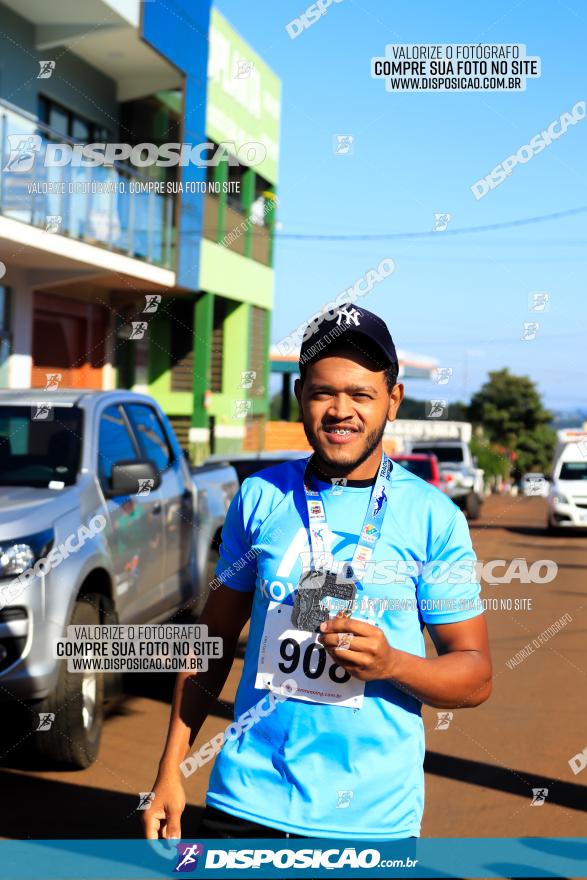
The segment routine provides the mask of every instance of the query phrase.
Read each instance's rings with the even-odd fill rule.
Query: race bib
[[[276,693],[283,693],[282,686],[288,679],[293,679],[297,687],[295,698],[306,702],[327,704],[356,709],[360,709],[363,704],[365,683],[352,676],[334,661],[317,639],[317,633],[297,629],[292,622],[292,606],[270,601],[267,611],[260,647],[255,687],[259,689],[267,689]]]

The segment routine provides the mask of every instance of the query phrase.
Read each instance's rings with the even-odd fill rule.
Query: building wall
[[[118,105],[116,97],[116,84],[105,75],[70,52],[64,52],[63,48],[59,48],[38,52],[35,46],[35,27],[31,23],[0,3],[1,28],[0,39],[0,97],[30,113],[38,116],[38,95],[43,94],[73,111],[105,127],[115,135],[118,130]],[[59,76],[54,75],[48,79],[36,79],[40,69],[38,61],[56,60]]]

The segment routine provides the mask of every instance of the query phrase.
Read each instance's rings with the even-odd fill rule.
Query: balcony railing
[[[65,143],[73,146],[77,142],[60,134],[7,102],[0,100],[0,215],[170,269],[175,267],[176,235],[174,225],[174,195],[132,191],[131,184],[153,180],[120,163],[110,166],[76,167],[69,165],[58,167],[44,167],[47,143]],[[14,155],[15,147],[20,149],[20,157]]]

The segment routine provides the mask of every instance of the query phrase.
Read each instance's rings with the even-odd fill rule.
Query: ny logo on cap
[[[341,326],[341,321],[343,316],[345,317],[346,325],[350,327],[351,321],[355,326],[359,326],[359,318],[362,316],[360,311],[355,308],[350,309],[343,307],[338,310],[337,315],[337,326]]]

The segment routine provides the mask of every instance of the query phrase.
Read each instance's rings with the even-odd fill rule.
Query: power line
[[[353,234],[321,234],[287,233],[274,232],[275,240],[340,241],[372,241],[423,238],[436,238],[491,231],[552,221],[586,212],[587,205],[576,208],[544,215],[492,224],[454,229],[447,229],[441,233],[429,231],[393,233]]]

